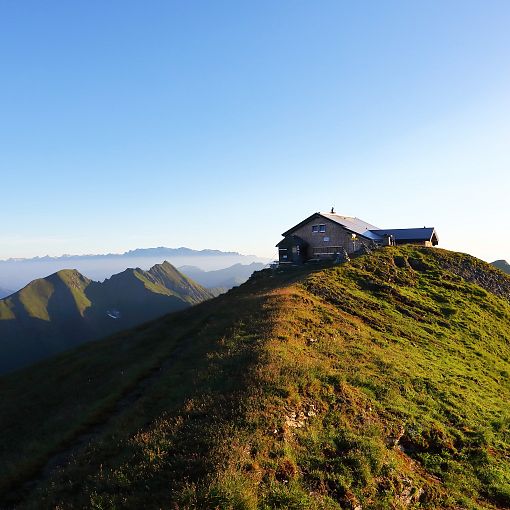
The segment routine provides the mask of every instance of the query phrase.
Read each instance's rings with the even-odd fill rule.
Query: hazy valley
[[[0,299],[1,299],[11,294],[12,294],[13,291],[0,287]]]
[[[94,280],[101,281],[130,267],[137,267],[147,270],[154,265],[167,261],[176,267],[189,265],[207,271],[223,269],[236,264],[267,263],[268,259],[231,252],[223,252],[219,250],[194,250],[187,248],[160,248],[136,249],[120,254],[92,255],[78,255],[55,257],[37,257],[33,258],[0,260],[0,286],[17,291],[35,279],[40,278],[64,269],[72,268]]]
[[[205,287],[212,289],[227,290],[243,283],[249,278],[254,271],[262,270],[267,264],[256,262],[249,264],[236,264],[227,268],[215,270],[207,271],[195,266],[185,266],[179,267],[179,270]]]

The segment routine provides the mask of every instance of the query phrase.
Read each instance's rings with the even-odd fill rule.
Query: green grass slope
[[[489,509],[510,507],[510,279],[491,266],[468,256],[435,249],[387,248],[336,267],[258,273],[244,285],[217,298],[98,343],[92,343],[37,366],[1,379],[0,489],[4,508],[24,508],[323,509]]]
[[[18,292],[0,301],[0,373],[24,366],[89,340],[96,339],[120,330],[130,328],[170,312],[179,310],[212,297],[209,291],[188,279],[169,264],[154,266],[149,272],[138,269],[129,269],[101,283],[91,281],[75,270],[63,270],[46,278],[35,280]],[[153,274],[163,275],[158,281]]]

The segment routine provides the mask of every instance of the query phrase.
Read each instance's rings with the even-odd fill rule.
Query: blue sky
[[[44,1],[7,0],[0,3],[0,203],[3,221],[0,231],[0,258],[69,253],[101,253],[153,246],[213,248],[271,256],[282,232],[313,212],[334,207],[343,214],[356,216],[383,228],[436,226],[442,247],[465,251],[489,260],[510,257],[508,196],[510,192],[510,1],[266,1],[249,2],[231,1]]]

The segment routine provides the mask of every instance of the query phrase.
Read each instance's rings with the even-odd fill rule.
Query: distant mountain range
[[[92,339],[97,339],[120,330],[132,327],[170,312],[183,309],[212,297],[212,293],[180,272],[167,261],[146,271],[139,269],[128,269],[100,283],[89,279],[76,270],[62,270],[45,278],[35,280],[21,290],[0,301],[0,373],[15,369]]]
[[[510,264],[505,260],[499,260],[492,262],[492,265],[505,272],[509,274],[510,274]]]
[[[227,268],[211,271],[205,271],[195,266],[185,266],[179,267],[179,270],[200,284],[210,289],[226,290],[243,283],[251,276],[254,271],[259,271],[267,266],[263,263],[254,262],[250,264],[236,264]]]
[[[256,256],[242,255],[237,252],[224,252],[220,250],[213,250],[209,249],[199,250],[195,250],[184,247],[175,248],[161,247],[155,248],[141,248],[132,250],[122,253],[94,254],[73,255],[65,254],[57,257],[47,256],[28,258],[10,258],[0,262],[10,262],[14,261],[18,262],[40,260],[72,260],[116,258],[145,257],[155,257],[193,256],[197,257],[210,256],[229,256],[254,257]]]
[[[0,283],[9,289],[18,290],[33,280],[59,271],[71,267],[93,279],[100,281],[122,271],[128,267],[138,267],[147,270],[154,265],[159,264],[166,260],[177,267],[186,265],[195,266],[205,271],[223,269],[236,264],[249,264],[255,262],[265,263],[270,260],[251,255],[243,255],[236,252],[224,252],[217,250],[193,250],[185,247],[175,248],[157,247],[159,248],[136,249],[120,254],[66,255],[58,257],[47,256],[24,259],[16,259],[0,260]]]

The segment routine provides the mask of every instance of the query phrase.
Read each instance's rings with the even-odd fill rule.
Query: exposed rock
[[[305,410],[294,411],[288,414],[285,418],[285,426],[293,428],[300,428],[305,427],[306,421],[317,414],[316,408],[314,404],[310,404],[306,406]]]
[[[303,412],[302,411],[298,413],[294,412],[293,412],[289,415],[286,418],[285,423],[288,427],[299,428],[304,427],[306,418]]]
[[[410,478],[404,478],[401,480],[402,484],[402,492],[398,495],[398,499],[403,506],[405,507],[418,502],[425,491],[420,487],[416,487],[413,482]]]
[[[403,437],[405,433],[405,429],[404,425],[400,425],[399,429],[398,430],[395,435],[393,435],[389,436],[387,442],[388,446],[392,447],[396,447],[399,443],[401,438]]]

